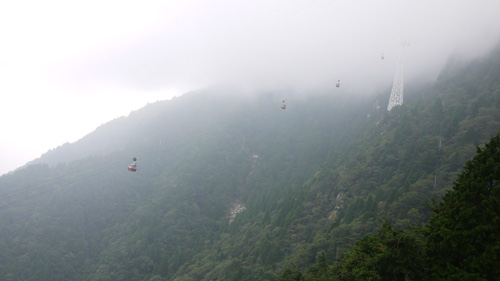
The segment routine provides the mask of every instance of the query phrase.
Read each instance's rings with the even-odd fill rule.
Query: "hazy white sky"
[[[96,0],[75,1],[61,0],[7,0],[0,2],[0,154],[3,160],[0,164],[0,174],[11,170],[66,142],[76,141],[103,123],[158,100],[167,99],[193,89],[220,82],[233,81],[250,84],[289,84],[302,87],[322,86],[331,87],[338,78],[348,85],[365,85],[358,91],[368,91],[380,86],[386,87],[391,84],[402,38],[412,42],[406,53],[406,77],[435,76],[449,53],[459,48],[472,55],[483,51],[498,40],[500,32],[500,0],[383,0],[379,1],[365,0],[265,0],[209,0],[158,1]],[[380,61],[381,53],[385,54],[386,60]]]

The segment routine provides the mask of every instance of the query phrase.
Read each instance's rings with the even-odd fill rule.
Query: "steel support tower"
[[[396,73],[395,75],[393,84],[389,101],[387,109],[389,112],[395,106],[402,105],[403,103],[404,84],[403,69],[403,61],[402,56],[397,66]]]
[[[410,42],[402,39],[401,44],[402,47],[401,52],[401,56],[397,66],[396,73],[394,79],[393,85],[387,109],[389,112],[394,107],[403,104],[404,82],[403,67],[403,52],[405,48],[410,46]]]

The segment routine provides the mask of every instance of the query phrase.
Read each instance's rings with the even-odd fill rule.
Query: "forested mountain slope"
[[[375,97],[355,99],[340,90],[321,93],[294,93],[287,89],[247,94],[229,87],[218,87],[186,94],[173,100],[154,103],[125,117],[109,122],[79,141],[50,151],[30,165],[11,174],[0,177],[0,280],[277,280],[286,268],[308,269],[320,259],[333,261],[360,237],[377,229],[381,220],[389,219],[397,229],[427,222],[430,212],[424,203],[441,196],[450,188],[460,169],[475,152],[475,145],[485,142],[500,129],[500,48],[487,57],[458,65],[452,59],[434,86],[423,85],[407,87],[405,104],[386,113],[387,93]],[[126,172],[126,165],[137,156],[139,169],[137,173]],[[285,110],[278,109],[283,98],[289,107]]]

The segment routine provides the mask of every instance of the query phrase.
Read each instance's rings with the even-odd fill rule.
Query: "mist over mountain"
[[[278,280],[287,267],[306,272],[321,260],[330,264],[341,257],[351,245],[366,234],[375,233],[384,219],[390,221],[397,230],[425,224],[432,213],[426,205],[432,198],[439,199],[449,190],[467,160],[474,155],[477,145],[482,145],[500,130],[500,46],[486,56],[468,62],[451,57],[435,83],[407,83],[404,104],[387,113],[388,90],[373,96],[350,94],[343,87],[301,92],[279,87],[268,90],[252,90],[220,85],[186,94],[168,101],[157,102],[101,126],[80,140],[49,151],[25,167],[0,178],[0,280]],[[128,172],[126,166],[137,157],[138,172]],[[287,109],[279,109],[284,99]]]

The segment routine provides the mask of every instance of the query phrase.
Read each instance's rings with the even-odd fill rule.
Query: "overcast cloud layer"
[[[406,40],[412,44],[405,51],[406,78],[411,79],[417,77],[434,78],[450,53],[459,52],[471,57],[483,53],[500,39],[500,0],[461,1],[409,1],[405,0],[383,1],[296,1],[292,0],[262,1],[213,0],[209,1],[186,0],[182,1],[22,1],[3,1],[0,5],[0,90],[2,101],[0,106],[1,130],[0,151],[4,161],[0,166],[0,174],[12,169],[67,141],[75,141],[101,124],[156,100],[169,98],[189,90],[221,82],[234,82],[257,86],[280,85],[303,87],[332,87],[338,78],[344,85],[361,93],[390,86],[401,51],[401,41]],[[379,59],[384,52],[385,60]]]

